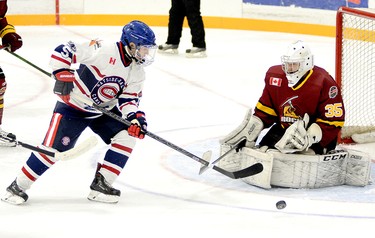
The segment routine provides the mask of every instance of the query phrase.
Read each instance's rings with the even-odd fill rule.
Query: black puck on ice
[[[286,206],[286,202],[283,200],[281,200],[276,203],[276,208],[280,210],[280,209],[284,209]]]

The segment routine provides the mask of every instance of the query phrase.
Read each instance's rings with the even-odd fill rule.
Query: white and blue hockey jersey
[[[142,94],[143,85],[145,78],[145,74],[143,66],[137,64],[125,49],[124,45],[120,42],[112,43],[107,45],[100,41],[96,40],[80,43],[70,41],[66,44],[58,45],[51,56],[50,65],[53,71],[64,68],[69,69],[75,69],[75,74],[74,87],[70,95],[69,101],[65,103],[74,108],[98,115],[101,113],[84,104],[79,98],[83,96],[90,98],[97,105],[110,109],[117,105],[123,116],[131,112],[136,112],[138,109],[139,101]]]

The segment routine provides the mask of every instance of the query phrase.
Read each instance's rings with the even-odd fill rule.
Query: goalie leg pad
[[[263,167],[263,171],[258,174],[243,178],[242,179],[245,183],[267,189],[272,188],[270,183],[272,170],[273,159],[273,155],[269,153],[265,153],[259,149],[256,149],[247,147],[243,147],[240,151],[236,153],[232,153],[222,159],[218,162],[218,166],[222,168],[231,172],[240,170],[248,167],[259,162]],[[223,145],[222,149],[224,153],[230,149],[230,145]]]
[[[270,149],[265,152],[258,150],[244,147],[240,152],[236,153],[236,159],[240,164],[242,169],[257,162],[262,163],[264,168],[263,173],[242,179],[249,184],[264,188],[278,187],[293,188],[320,188],[343,185],[360,186],[365,186],[370,183],[371,160],[368,154],[359,151],[344,149],[346,150],[338,150],[332,153],[323,155],[301,154],[285,154],[278,151]]]
[[[241,166],[241,155],[238,153],[231,153],[231,154],[223,158],[218,162],[218,166],[222,168],[231,172],[235,171],[240,170]],[[231,146],[227,144],[222,144],[220,149],[221,151],[221,155],[225,154],[225,153],[231,149]]]
[[[296,188],[319,188],[343,185],[344,184],[354,186],[364,186],[368,184],[370,179],[371,163],[369,155],[363,152],[344,149],[346,150],[339,150],[329,154],[321,155],[293,154],[285,154],[278,152],[272,152],[274,156],[274,162],[271,183],[271,185],[276,186]]]
[[[353,134],[351,137],[354,142],[359,143],[368,143],[375,142],[375,131],[369,131],[371,132],[367,132],[358,134]]]
[[[284,154],[276,151],[272,151],[274,158],[274,164],[271,182],[273,186],[293,188],[321,188],[341,185],[345,184],[346,168],[346,159],[348,156],[347,152],[339,152],[327,155],[290,154]]]
[[[241,169],[245,168],[251,165],[260,162],[263,166],[263,171],[260,173],[249,177],[241,178],[245,183],[267,189],[271,189],[271,179],[273,164],[273,155],[270,153],[266,153],[258,149],[249,148],[245,147],[239,152],[241,159]]]
[[[365,186],[369,184],[370,180],[371,165],[371,161],[370,156],[366,153],[359,151],[348,149],[345,150],[348,152],[347,166],[346,171],[345,184],[355,186]]]

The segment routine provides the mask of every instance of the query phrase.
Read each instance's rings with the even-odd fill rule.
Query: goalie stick
[[[236,171],[232,172],[225,170],[217,166],[213,165],[212,169],[224,175],[233,179],[243,178],[257,174],[263,171],[263,166],[260,162],[255,164],[241,170]],[[206,166],[210,165],[209,164],[210,158],[210,152],[206,152],[203,156],[203,159],[164,139],[146,130],[145,134],[154,139],[185,155],[189,157]],[[90,100],[86,100],[81,97],[82,101],[88,105],[115,119],[123,123],[128,126],[132,124],[125,119],[105,109],[93,104]],[[14,56],[18,58],[28,64],[46,75],[46,76],[51,77],[51,74],[35,65],[30,62],[22,57],[13,52],[9,52]]]
[[[145,134],[150,137],[177,151],[189,157],[205,166],[209,166],[210,164],[208,161],[211,153],[210,151],[205,153],[203,157],[207,159],[203,159],[180,147],[168,141],[149,131],[145,131]],[[263,166],[261,163],[257,163],[245,168],[237,171],[231,172],[223,169],[217,166],[213,165],[212,169],[224,175],[233,179],[248,177],[259,173],[263,171]],[[80,97],[77,95],[81,101],[108,116],[118,121],[123,123],[129,127],[132,123],[116,114],[111,112],[106,109],[99,106],[95,104],[89,99]]]
[[[36,152],[38,152],[54,158],[58,160],[60,160],[64,161],[72,159],[79,156],[83,154],[92,148],[97,144],[97,140],[96,137],[92,136],[88,138],[84,141],[78,145],[71,149],[64,152],[55,152],[47,150],[19,141],[13,138],[8,137],[4,134],[0,134],[0,138],[1,138],[10,142],[14,142],[16,146],[20,146]]]

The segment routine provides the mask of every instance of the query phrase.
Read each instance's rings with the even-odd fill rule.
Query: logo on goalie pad
[[[346,158],[348,154],[349,153],[344,152],[342,153],[337,153],[328,155],[324,155],[323,160],[324,161],[330,161],[341,160],[346,159]]]
[[[351,157],[349,158],[357,160],[362,160],[363,156],[357,155],[353,155],[355,154],[349,156]]]

